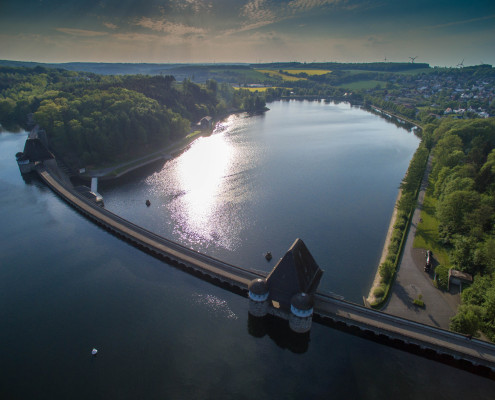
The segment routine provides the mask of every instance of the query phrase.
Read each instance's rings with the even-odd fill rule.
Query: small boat
[[[99,351],[95,348],[93,348],[91,353],[93,356],[97,356],[96,355],[98,352]]]
[[[266,260],[269,261],[272,259],[272,255],[271,252],[267,252],[265,255]]]
[[[148,208],[151,204],[150,200],[148,198],[145,203]]]

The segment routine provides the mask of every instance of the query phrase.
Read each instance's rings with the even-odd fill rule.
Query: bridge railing
[[[335,304],[339,304],[344,308],[351,309],[363,314],[367,314],[381,320],[397,326],[398,325],[410,327],[415,327],[424,332],[428,332],[437,338],[442,337],[461,342],[465,342],[469,337],[460,333],[447,330],[437,327],[420,323],[406,318],[400,317],[369,308],[341,299],[330,296],[323,293],[317,292],[315,296],[315,300]],[[495,354],[495,344],[474,338],[473,337],[470,341],[492,353]]]
[[[157,234],[131,222],[115,214],[110,211],[95,204],[59,180],[55,175],[50,173],[47,169],[42,166],[38,165],[37,170],[39,175],[46,183],[69,203],[79,209],[80,205],[73,201],[63,193],[63,190],[67,191],[72,196],[76,198],[80,202],[91,209],[91,217],[103,223],[102,219],[97,214],[101,214],[116,222],[125,226],[135,232],[147,237],[152,240],[171,248],[183,254],[205,263],[210,264],[241,273],[243,276],[254,277],[267,277],[259,272],[251,270],[228,263],[184,246],[178,243],[165,238]],[[43,173],[47,173],[52,180],[59,186],[59,188],[51,184],[48,180],[44,178]]]

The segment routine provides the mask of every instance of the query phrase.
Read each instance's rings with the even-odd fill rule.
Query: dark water
[[[261,337],[256,337],[248,325],[247,300],[173,268],[133,248],[84,219],[36,180],[23,181],[13,155],[24,147],[25,134],[0,133],[0,231],[2,237],[0,259],[0,399],[253,399],[318,398],[349,399],[414,399],[493,398],[495,382],[317,324],[313,325],[309,343],[299,347],[288,341],[286,331],[274,327]],[[342,269],[333,273],[331,258],[339,246],[329,243],[337,238],[327,219],[342,223],[351,212],[333,216],[319,194],[301,194],[302,188],[294,188],[300,205],[307,198],[305,209],[320,208],[319,232],[311,234],[297,215],[275,227],[277,219],[272,207],[263,214],[267,220],[248,214],[248,222],[242,222],[243,212],[260,211],[275,198],[279,200],[280,215],[291,209],[293,179],[306,164],[317,166],[312,174],[332,177],[318,155],[332,148],[321,134],[312,136],[310,126],[324,125],[320,112],[332,119],[329,105],[304,103],[286,104],[274,103],[265,117],[238,120],[241,128],[220,134],[238,150],[262,148],[261,154],[235,158],[241,170],[250,172],[251,188],[270,187],[274,190],[259,199],[235,186],[235,179],[222,174],[216,196],[230,196],[231,202],[203,201],[189,211],[196,219],[184,219],[182,228],[170,228],[180,219],[181,207],[187,205],[187,187],[163,189],[157,182],[167,182],[162,171],[150,176],[136,176],[120,188],[101,188],[113,210],[128,208],[128,217],[139,218],[138,208],[144,208],[144,194],[149,193],[152,203],[144,222],[164,233],[168,229],[187,243],[242,265],[259,265],[264,270],[272,265],[258,260],[265,248],[282,253],[292,242],[294,232],[304,238],[319,263],[327,268],[322,285],[353,299],[366,289],[370,277],[360,278],[361,271],[371,276],[373,268],[356,260],[352,266],[366,265],[362,270]],[[389,163],[395,169],[405,168],[417,141],[411,135],[364,113],[339,106],[334,110],[344,118],[349,112],[356,130],[374,125],[375,129],[367,133],[369,141],[348,142],[361,156],[356,158],[352,180],[363,185],[357,169],[360,164],[365,170]],[[311,150],[306,147],[293,152],[291,172],[287,182],[272,182],[273,175],[265,173],[279,169],[284,149],[297,149],[297,128],[288,119],[295,113],[307,113],[306,125],[299,128]],[[384,160],[366,164],[363,156],[368,146],[378,151],[377,136],[386,131],[385,139],[403,135],[410,144],[393,143],[383,144]],[[368,203],[379,210],[369,210],[370,216],[383,208],[372,201],[377,195],[355,189],[358,198],[346,197],[352,210],[363,211],[361,203]],[[363,237],[384,236],[390,210],[383,212],[381,228],[354,228]],[[325,185],[335,195],[334,206],[346,201],[339,194],[348,183],[336,176],[340,187]],[[376,259],[379,249],[369,256],[359,243],[340,245],[355,246],[354,257]],[[403,171],[383,173],[383,182],[397,178],[391,186],[396,188]],[[219,215],[230,210],[239,217],[224,226]],[[270,118],[286,108],[288,122],[275,123]],[[343,143],[335,151],[335,168],[342,168]],[[193,225],[203,215],[199,211],[206,213],[214,229],[207,231],[208,224]],[[396,190],[390,189],[389,202],[383,209],[393,204]],[[227,181],[239,194],[227,195]],[[280,126],[292,140],[283,144],[284,131],[275,131]],[[93,346],[100,350],[96,359],[90,355]],[[347,233],[341,237],[344,241],[357,240]],[[259,240],[250,230],[260,226]],[[278,161],[264,162],[278,152]],[[165,202],[173,192],[176,196],[169,205]],[[276,185],[288,188],[277,195]],[[393,163],[390,158],[396,151],[400,154]],[[249,171],[249,158],[257,160]],[[258,240],[263,245],[258,249],[252,240]],[[384,238],[376,238],[378,247]],[[343,138],[348,135],[334,131]]]
[[[388,123],[376,116],[345,104],[291,101],[270,103],[270,112],[256,117],[232,116],[222,124],[212,136],[199,139],[180,157],[167,163],[155,173],[137,175],[100,189],[108,209],[155,232],[213,256],[244,267],[269,271],[297,237],[301,237],[325,272],[320,288],[338,293],[353,301],[362,302],[362,296],[367,295],[374,276],[400,184],[420,140],[413,134]],[[270,250],[275,258],[268,264],[262,254]],[[144,205],[147,198],[153,205],[148,209]]]

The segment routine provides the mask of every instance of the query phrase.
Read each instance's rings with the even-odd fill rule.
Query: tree
[[[443,197],[437,204],[437,217],[444,232],[448,236],[457,233],[461,233],[466,230],[465,217],[471,211],[479,206],[480,202],[480,196],[478,192],[463,190],[461,191],[455,191]]]
[[[477,242],[476,238],[468,236],[457,236],[454,240],[454,250],[452,251],[451,258],[454,265],[459,270],[474,274],[476,267],[474,257],[475,249],[476,251]]]
[[[481,323],[480,318],[481,310],[479,306],[471,305],[463,305],[463,304],[459,306],[457,314],[451,318],[450,329],[456,332],[467,334],[474,336],[479,336],[478,331],[480,327]]]

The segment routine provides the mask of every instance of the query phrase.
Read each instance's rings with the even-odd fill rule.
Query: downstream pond
[[[284,324],[270,323],[261,334],[249,324],[247,300],[170,266],[128,245],[85,219],[57,197],[34,177],[21,178],[13,155],[22,149],[27,134],[2,132],[0,136],[0,208],[2,243],[0,258],[0,398],[22,398],[217,399],[330,398],[363,399],[388,398],[414,399],[491,398],[495,389],[493,381],[315,323],[308,342],[297,346],[288,339]],[[419,141],[415,134],[347,104],[299,101],[269,103],[270,112],[258,116],[234,115],[222,122],[211,136],[199,138],[181,155],[165,163],[146,168],[110,184],[99,184],[106,208],[146,228],[202,252],[243,267],[269,271],[298,236],[303,239],[324,273],[319,290],[336,293],[360,304],[372,282],[401,180]],[[262,255],[270,250],[275,258],[269,263]],[[99,348],[98,357],[91,357],[91,348]]]

